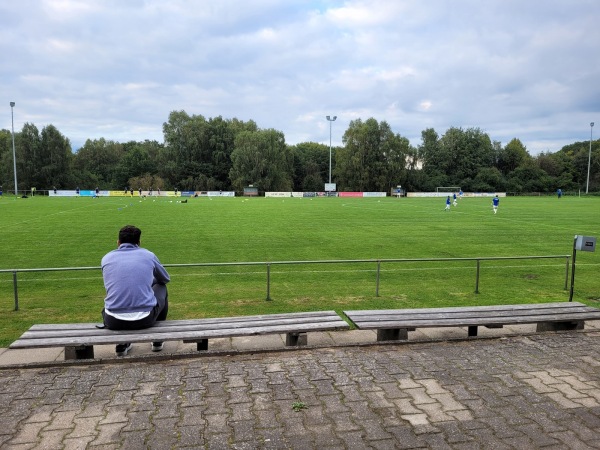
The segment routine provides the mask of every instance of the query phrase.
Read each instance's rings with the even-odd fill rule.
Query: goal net
[[[436,191],[439,195],[440,193],[447,194],[457,193],[461,191],[461,187],[455,186],[450,186],[448,187],[438,187],[437,186]]]

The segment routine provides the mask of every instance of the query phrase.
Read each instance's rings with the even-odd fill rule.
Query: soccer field
[[[0,269],[99,267],[102,256],[115,247],[118,229],[128,223],[142,228],[142,245],[156,253],[163,264],[266,262],[458,258],[571,255],[574,234],[599,237],[600,198],[502,197],[497,215],[493,214],[490,198],[463,198],[449,211],[445,211],[445,198],[191,198],[184,204],[172,198],[36,198],[18,199],[4,196],[0,201],[0,243],[2,250]],[[479,294],[475,294],[475,261],[450,261],[383,262],[380,267],[379,293],[376,297],[377,263],[351,263],[273,264],[270,269],[270,301],[266,301],[266,265],[225,265],[214,267],[170,267],[170,318],[207,317],[327,309],[399,308],[560,301],[567,301],[565,258],[551,259],[482,261]],[[0,273],[0,346],[5,346],[33,323],[99,320],[104,293],[100,270],[18,273],[19,311],[14,311],[13,273]],[[600,298],[599,253],[578,252],[574,300],[595,306]]]

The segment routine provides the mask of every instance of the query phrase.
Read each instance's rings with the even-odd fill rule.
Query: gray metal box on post
[[[594,252],[596,245],[596,238],[594,237],[577,235],[575,239],[575,250]]]

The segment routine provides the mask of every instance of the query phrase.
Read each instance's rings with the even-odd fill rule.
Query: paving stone
[[[465,339],[447,341],[300,349],[291,351],[197,355],[176,359],[120,360],[118,364],[67,364],[55,361],[51,367],[0,368],[0,447],[10,449],[41,448],[135,449],[164,448],[264,449],[431,448],[469,449],[476,448],[600,448],[600,332],[548,333],[489,339]],[[292,403],[303,402],[307,408],[295,412]]]
[[[105,424],[99,424],[97,427],[98,433],[91,442],[92,445],[97,446],[102,446],[110,444],[119,444],[121,440],[121,432],[125,425],[125,423],[109,423]]]
[[[89,443],[95,438],[92,436],[88,436],[84,437],[70,438],[65,438],[62,442],[63,447],[61,448],[64,450],[85,450],[89,448]]]
[[[205,440],[200,428],[199,427],[185,426],[183,427],[178,427],[179,437],[177,445],[181,448],[205,448]]]
[[[231,436],[228,434],[208,434],[204,436],[205,444],[205,448],[212,450],[221,450],[230,447],[230,442]]]
[[[62,448],[62,444],[64,440],[66,435],[70,431],[66,429],[61,430],[41,431],[39,435],[39,446],[43,448],[50,448],[48,449],[57,448]]]
[[[47,422],[27,422],[19,425],[15,430],[12,439],[9,441],[11,445],[14,445],[30,443],[37,443],[40,438],[41,431],[47,424]],[[63,434],[67,433],[70,430],[59,430]]]
[[[267,449],[277,449],[286,448],[287,444],[284,435],[286,431],[282,428],[272,428],[268,429],[257,429],[257,436],[261,443],[260,447]]]
[[[147,448],[147,441],[148,431],[142,430],[129,431],[123,430],[120,437],[121,439],[121,448],[126,449],[138,450],[142,450]]]
[[[53,415],[47,426],[43,429],[47,431],[51,430],[68,429],[73,429],[75,424],[75,418],[78,412],[79,411],[71,411],[56,411]],[[93,423],[96,423],[95,419]]]

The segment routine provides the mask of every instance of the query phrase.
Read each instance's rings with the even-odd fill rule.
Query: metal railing
[[[546,256],[520,256],[498,257],[476,257],[454,258],[424,258],[412,259],[408,258],[388,259],[331,260],[294,261],[248,262],[213,263],[169,264],[164,264],[165,267],[215,267],[238,266],[265,266],[266,272],[266,300],[271,300],[270,292],[271,288],[271,266],[284,265],[347,264],[361,263],[376,264],[375,296],[379,297],[381,265],[391,263],[445,262],[476,261],[475,294],[479,294],[480,270],[482,261],[519,260],[548,259],[565,259],[565,280],[564,289],[568,290],[569,266],[570,255],[548,255]],[[0,269],[0,273],[12,273],[14,297],[14,310],[19,311],[18,282],[18,273],[45,272],[70,271],[101,270],[101,267],[66,267],[64,268],[42,268],[20,269]]]

